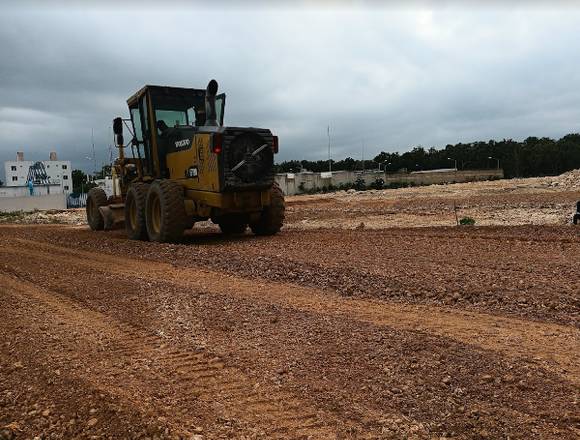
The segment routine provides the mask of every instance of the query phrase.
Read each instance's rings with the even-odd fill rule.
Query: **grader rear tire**
[[[99,207],[108,205],[106,194],[103,189],[99,188],[93,188],[89,190],[87,197],[86,206],[87,221],[92,231],[104,230],[104,219],[99,210]]]
[[[151,184],[146,197],[146,223],[148,236],[151,241],[162,242],[175,242],[180,240],[187,225],[188,220],[185,209],[183,186],[169,180],[156,180]]]
[[[264,236],[269,235],[273,235],[280,231],[281,227],[282,227],[285,215],[285,204],[283,192],[276,182],[274,183],[271,189],[271,204],[264,208],[258,221],[249,225],[254,234]]]
[[[125,227],[128,237],[133,240],[147,240],[148,238],[146,222],[146,199],[149,187],[149,185],[145,183],[133,183],[129,188],[126,196],[125,205]]]

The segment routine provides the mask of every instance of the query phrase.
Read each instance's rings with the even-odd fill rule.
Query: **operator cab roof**
[[[127,103],[129,107],[135,106],[140,98],[148,91],[151,91],[152,98],[175,97],[179,97],[188,98],[196,100],[200,98],[205,98],[206,90],[204,89],[182,88],[178,87],[151,85],[145,85],[128,99]]]

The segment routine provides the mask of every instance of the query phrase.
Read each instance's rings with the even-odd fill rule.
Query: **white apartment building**
[[[62,193],[69,193],[73,190],[71,161],[58,160],[56,152],[50,152],[49,160],[39,161],[44,165],[49,181],[51,185],[58,184]],[[27,186],[30,167],[37,162],[35,161],[24,160],[24,156],[23,152],[17,152],[17,161],[5,161],[5,186]]]

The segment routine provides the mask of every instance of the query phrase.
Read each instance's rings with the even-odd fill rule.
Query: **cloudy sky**
[[[125,99],[146,83],[204,88],[210,78],[216,78],[227,95],[226,124],[269,127],[280,136],[281,151],[278,160],[327,158],[327,124],[331,127],[333,158],[361,157],[361,144],[365,144],[366,158],[384,151],[403,151],[417,145],[441,147],[448,143],[507,138],[522,139],[530,135],[557,137],[580,129],[580,10],[571,3],[541,4],[518,3],[463,6],[453,3],[434,8],[431,3],[385,7],[376,2],[335,3],[304,2],[302,6],[267,7],[259,2],[241,10],[222,2],[221,8],[185,7],[184,3],[170,3],[161,8],[109,2],[82,9],[68,3],[41,8],[35,3],[0,8],[0,161],[11,159],[19,149],[30,159],[44,159],[52,149],[73,162],[73,167],[91,170],[91,128],[94,132],[98,166],[108,160],[112,117],[127,114]]]

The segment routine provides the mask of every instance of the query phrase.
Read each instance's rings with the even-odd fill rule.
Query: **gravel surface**
[[[576,186],[557,182],[571,182],[568,175],[549,178],[517,179],[417,187],[392,190],[344,191],[326,194],[293,196],[287,198],[287,229],[317,229],[322,228],[345,229],[381,229],[393,227],[411,227],[456,226],[458,220],[464,217],[473,218],[477,225],[491,226],[526,225],[565,225],[570,223],[580,196],[580,191]]]
[[[211,223],[199,224],[178,245],[128,241],[122,231],[92,232],[84,225],[82,210],[2,217],[0,236],[0,439],[190,439],[575,439],[580,437],[580,273],[576,261],[580,251],[580,234],[568,222],[578,198],[578,171],[556,177],[288,198],[287,223],[281,234],[273,237],[238,236],[225,239]],[[455,227],[455,212],[475,218],[477,226]]]
[[[0,311],[0,408],[0,425],[23,438],[225,438],[534,438],[573,439],[579,435],[578,391],[580,387],[578,273],[574,258],[580,249],[580,239],[572,227],[502,227],[289,231],[264,239],[249,235],[227,240],[210,228],[189,234],[181,244],[169,245],[127,241],[121,231],[94,233],[81,226],[0,226],[0,292],[5,306]]]

